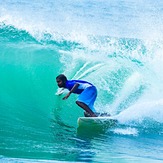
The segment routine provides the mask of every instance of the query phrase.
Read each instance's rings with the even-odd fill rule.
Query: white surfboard
[[[110,117],[79,117],[77,121],[78,127],[83,128],[96,128],[100,127],[105,128],[109,128],[115,126],[118,122],[114,117],[108,116]]]

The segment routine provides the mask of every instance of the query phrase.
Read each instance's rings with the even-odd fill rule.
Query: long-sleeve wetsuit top
[[[79,85],[78,88],[72,93],[81,94],[83,91],[84,90],[89,87],[93,86],[94,85],[86,81],[80,80],[67,80],[66,83],[66,87],[64,88],[68,88],[66,89],[71,90],[76,83],[80,84]]]

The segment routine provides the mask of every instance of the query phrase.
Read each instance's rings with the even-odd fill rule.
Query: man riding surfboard
[[[97,95],[97,91],[96,87],[92,84],[86,81],[82,80],[68,80],[66,76],[62,74],[61,74],[56,77],[56,81],[58,85],[58,87],[63,88],[65,88],[69,90],[68,94],[64,97],[63,96],[63,100],[67,99],[71,94],[72,93],[79,94],[79,95],[76,101],[76,104],[84,110],[85,110],[84,115],[87,117],[97,117],[96,112],[94,107],[94,103],[96,99]]]

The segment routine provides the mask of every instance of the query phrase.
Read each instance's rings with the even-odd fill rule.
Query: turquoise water
[[[1,114],[0,119],[0,161],[5,162],[64,162],[128,162],[163,162],[163,156],[163,74],[162,76],[163,62],[163,2],[158,1],[136,1],[132,0],[114,1],[98,0],[88,1],[64,1],[60,2],[51,0],[45,1],[16,1],[8,0],[0,3],[0,110]],[[98,132],[81,130],[77,130],[77,118],[84,115],[82,109],[75,105],[76,95],[72,95],[65,101],[61,100],[66,91],[60,96],[56,94],[58,90],[56,83],[55,78],[59,73],[64,73],[70,79],[82,79],[87,80],[96,85],[98,92],[98,96],[95,105],[96,109],[100,112],[106,112],[111,114],[117,118],[119,123],[112,128]]]

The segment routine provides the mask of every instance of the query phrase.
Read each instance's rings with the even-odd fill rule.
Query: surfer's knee
[[[76,101],[76,103],[78,106],[80,102],[78,101]]]
[[[78,101],[76,101],[76,103],[79,107],[80,106],[82,105],[82,102]]]

